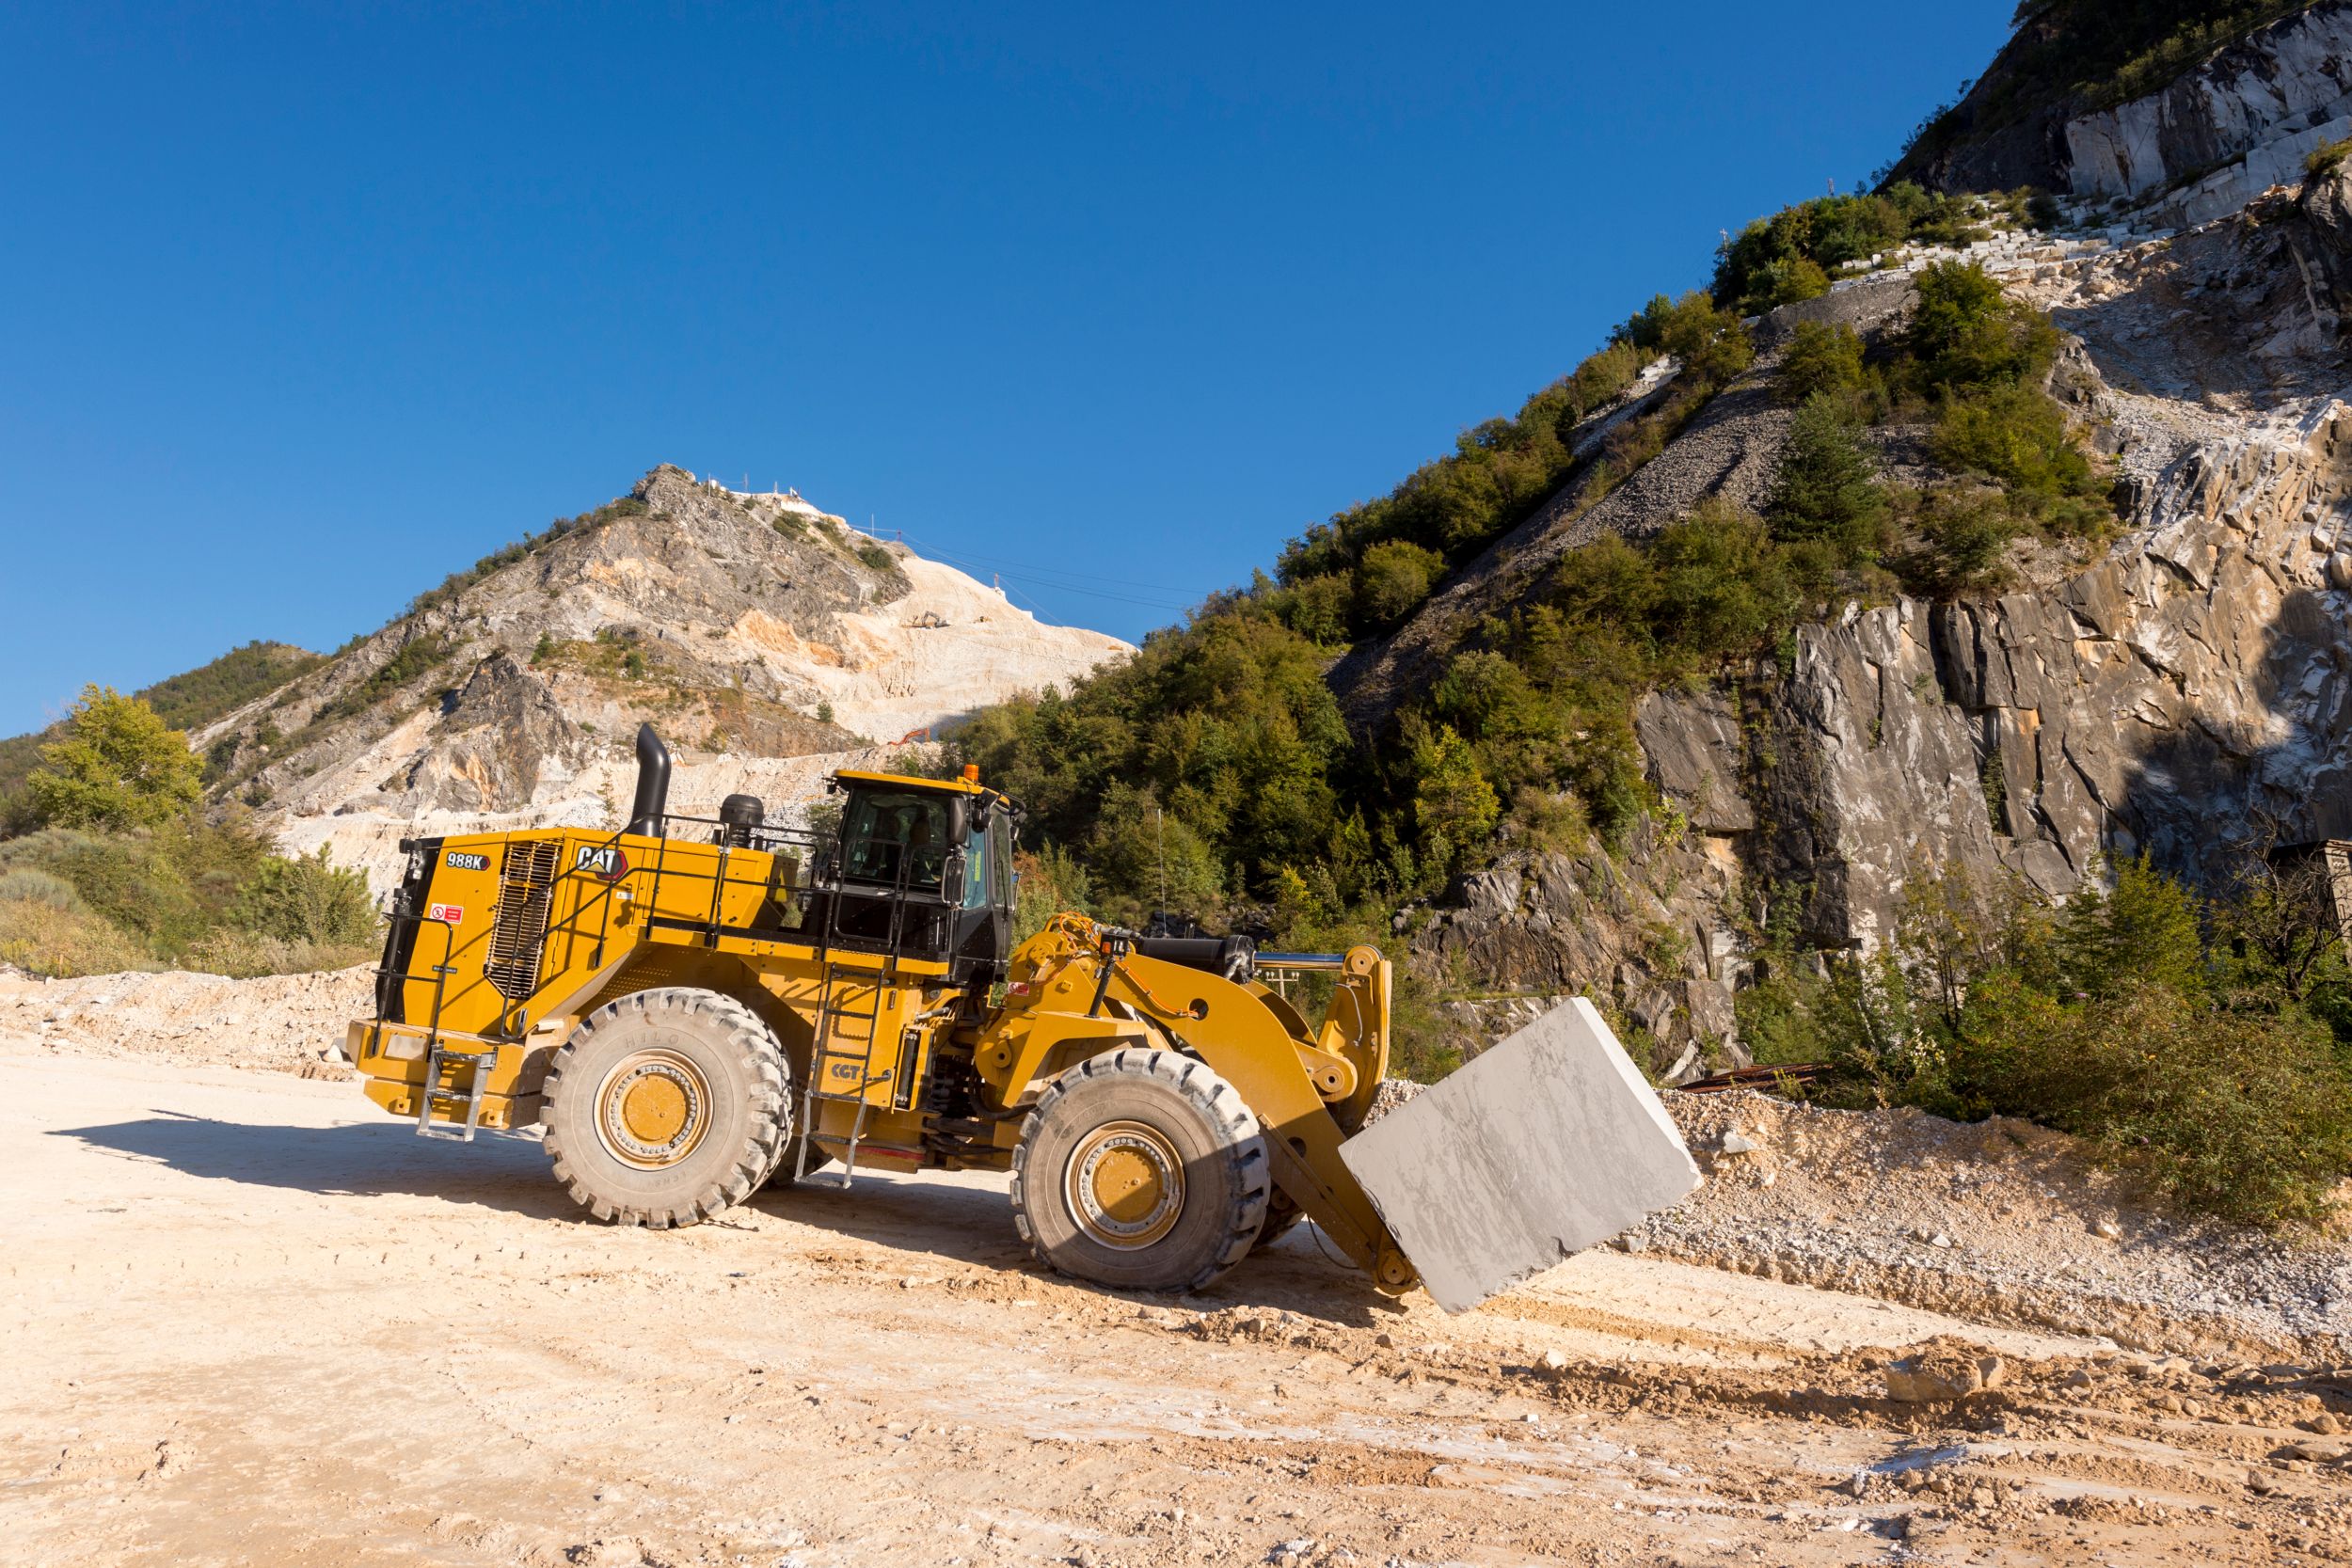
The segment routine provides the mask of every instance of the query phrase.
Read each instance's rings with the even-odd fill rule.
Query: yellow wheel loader
[[[731,795],[710,820],[668,814],[669,754],[649,727],[640,731],[633,816],[619,833],[570,829],[414,840],[390,915],[373,1017],[352,1023],[345,1047],[373,1101],[434,1137],[540,1129],[559,1181],[596,1219],[659,1227],[696,1224],[776,1181],[936,1168],[1009,1171],[1014,1225],[1046,1265],[1114,1288],[1179,1292],[1205,1286],[1301,1215],[1390,1293],[1421,1277],[1399,1235],[1440,1263],[1439,1299],[1454,1307],[1613,1231],[1696,1181],[1675,1138],[1665,1196],[1531,1206],[1523,1164],[1617,1164],[1618,1131],[1592,1138],[1592,1095],[1576,1087],[1565,1111],[1530,1110],[1529,1072],[1559,1077],[1524,1051],[1512,1077],[1496,1051],[1359,1140],[1388,1060],[1391,966],[1375,947],[1337,955],[1262,954],[1247,939],[1149,938],[1065,912],[1024,943],[1012,942],[1014,804],[978,781],[841,771],[838,831],[822,836],[771,826],[756,798]],[[1611,1038],[1568,1047],[1648,1096]],[[1311,1021],[1285,993],[1328,997]]]

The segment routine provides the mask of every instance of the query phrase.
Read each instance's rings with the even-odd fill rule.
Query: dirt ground
[[[1035,1272],[1014,1242],[1001,1177],[862,1178],[853,1189],[769,1192],[730,1222],[662,1235],[583,1224],[527,1138],[431,1143],[363,1103],[352,1084],[44,1050],[20,1038],[0,1054],[0,1212],[9,1374],[0,1386],[0,1564],[1233,1564],[2352,1561],[2352,1441],[2323,1431],[2352,1415],[2352,1369],[2157,1360],[2086,1338],[1973,1324],[1883,1301],[1643,1255],[1595,1252],[1473,1313],[1448,1320],[1422,1295],[1388,1305],[1298,1231],[1200,1298],[1114,1296]],[[1891,1355],[1927,1345],[1929,1376],[1992,1386],[1967,1399],[1890,1400]]]

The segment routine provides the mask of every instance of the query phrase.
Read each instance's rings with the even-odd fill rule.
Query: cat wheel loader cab
[[[1067,912],[1015,947],[1011,859],[1017,807],[978,779],[838,772],[839,823],[831,834],[771,824],[759,799],[731,795],[710,819],[669,813],[667,751],[648,726],[638,736],[639,783],[629,823],[618,833],[567,828],[415,840],[392,905],[373,1016],[351,1024],[346,1048],[373,1101],[437,1138],[539,1129],[560,1182],[596,1218],[660,1227],[696,1223],[774,1183],[823,1173],[844,1187],[859,1169],[1007,1171],[1016,1227],[1045,1263],[1105,1286],[1197,1290],[1303,1215],[1387,1291],[1404,1291],[1435,1262],[1449,1307],[1604,1236],[1689,1190],[1696,1171],[1629,1063],[1592,1079],[1633,1106],[1531,1112],[1530,1051],[1509,1042],[1359,1139],[1388,1062],[1391,970],[1375,947],[1330,955],[1261,953],[1246,939],[1142,937]],[[1572,1215],[1526,1212],[1521,1166],[1602,1169],[1609,1191]],[[1659,1176],[1628,1188],[1613,1127],[1673,1143]],[[1624,1063],[1596,1014],[1597,1052]],[[1451,1213],[1457,1184],[1480,1212]]]

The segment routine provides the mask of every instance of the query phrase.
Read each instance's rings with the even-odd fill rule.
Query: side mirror
[[[967,843],[972,833],[972,819],[971,801],[969,798],[959,796],[952,800],[949,806],[948,837],[949,844],[960,847]]]

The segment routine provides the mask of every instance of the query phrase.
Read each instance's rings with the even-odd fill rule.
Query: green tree
[[[1880,551],[1887,503],[1876,476],[1876,460],[1849,412],[1828,394],[1819,392],[1800,408],[1792,422],[1766,514],[1780,539],[1823,541],[1835,546],[1845,564],[1873,560]]]
[[[168,730],[148,704],[100,685],[87,685],[67,719],[65,736],[41,748],[42,765],[26,779],[40,819],[57,827],[117,830],[161,825],[188,813],[200,799],[202,762],[188,747],[184,735]]]
[[[1851,325],[1800,322],[1772,389],[1777,400],[1790,405],[1803,405],[1818,394],[1849,400],[1867,386],[1862,340]]]
[[[1214,850],[1182,816],[1166,810],[1150,788],[1115,784],[1102,803],[1101,818],[1084,854],[1085,867],[1095,895],[1107,911],[1133,924],[1151,911],[1163,910],[1196,916],[1220,914],[1224,901],[1224,869]]]
[[[2008,297],[2000,283],[1977,263],[1949,261],[1932,263],[1917,275],[1918,303],[1908,336],[1908,348],[1920,366],[1922,377],[1931,388],[1987,388],[2013,383],[2045,371],[2057,354],[2057,330],[2038,312]]]
[[[2201,999],[2206,994],[2207,974],[2199,897],[2183,883],[2155,869],[2145,855],[2113,863],[2114,887],[2104,888],[2093,879],[2070,899],[2058,922],[2055,950],[2060,990],[2094,998],[2111,998],[2139,986],[2157,985],[2183,998]]]
[[[1356,600],[1359,621],[1369,628],[1381,628],[1396,624],[1423,602],[1443,568],[1443,558],[1433,551],[1405,540],[1392,540],[1375,544],[1366,550],[1357,569]]]
[[[1500,800],[1480,769],[1472,748],[1450,726],[1441,725],[1433,731],[1424,731],[1411,745],[1411,763],[1415,777],[1414,800],[1415,819],[1426,858],[1444,863],[1490,834],[1500,812]]]

